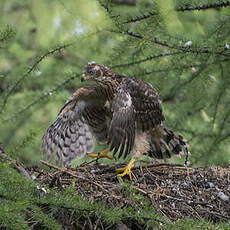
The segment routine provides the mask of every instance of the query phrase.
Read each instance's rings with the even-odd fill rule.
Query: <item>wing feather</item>
[[[108,144],[110,144],[110,149],[113,150],[113,155],[115,155],[118,151],[120,147],[120,150],[118,156],[119,157],[123,156],[125,157],[129,154],[132,149],[135,137],[135,115],[134,108],[132,103],[132,99],[129,92],[125,89],[126,85],[124,84],[119,87],[118,92],[113,100],[112,109],[113,114],[112,119],[109,130],[108,137]]]
[[[42,146],[43,152],[49,160],[52,154],[52,153],[56,151],[56,163],[58,164],[60,160],[64,166],[70,164],[73,159],[83,157],[87,153],[93,152],[94,146],[94,138],[105,141],[107,135],[108,129],[106,122],[106,114],[103,108],[104,98],[103,98],[95,94],[99,91],[92,87],[90,88],[82,88],[77,90],[69,100],[68,100],[60,111],[55,121],[51,125],[48,129],[43,137],[42,142]],[[99,129],[99,134],[97,133],[97,129]]]
[[[149,84],[137,78],[126,78],[125,81],[126,87],[133,90],[129,91],[132,98],[133,105],[135,109],[136,117],[137,121],[142,128],[142,131],[148,131],[162,123],[165,119],[162,111],[160,98],[155,88],[154,88]]]

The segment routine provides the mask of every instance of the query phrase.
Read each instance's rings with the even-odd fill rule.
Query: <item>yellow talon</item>
[[[106,158],[112,160],[113,158],[113,156],[107,154],[110,152],[110,148],[108,148],[103,151],[97,154],[93,153],[87,155],[90,157],[95,158]]]
[[[125,168],[119,168],[115,170],[118,172],[124,172],[120,174],[117,175],[120,177],[122,177],[126,175],[129,175],[130,180],[132,180],[131,170],[134,166],[135,159],[132,158],[128,164]]]

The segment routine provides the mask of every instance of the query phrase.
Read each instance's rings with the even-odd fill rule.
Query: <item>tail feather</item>
[[[180,135],[165,127],[161,126],[160,126],[156,128],[150,133],[150,135],[149,144],[150,148],[147,154],[158,159],[170,158],[172,153],[177,155],[181,155],[186,154],[186,157],[185,164],[187,164],[188,156],[189,154],[187,141]]]

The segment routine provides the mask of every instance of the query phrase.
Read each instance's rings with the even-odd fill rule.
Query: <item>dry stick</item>
[[[45,161],[41,160],[40,161],[41,163],[51,168],[53,168],[61,172],[63,172],[70,175],[75,178],[85,180],[88,182],[89,182],[97,186],[103,190],[105,190],[101,185],[87,178],[83,177],[79,175],[77,175],[73,173],[66,168],[60,168]]]
[[[51,168],[53,168],[61,172],[64,172],[74,177],[75,178],[81,179],[89,181],[93,183],[102,189],[104,188],[100,187],[102,186],[88,179],[75,174],[67,170],[69,169],[65,168],[60,168],[45,161],[41,160],[40,161],[41,163]],[[179,169],[193,169],[190,167],[185,166],[178,164],[170,164],[163,163],[159,164],[151,164],[146,166],[147,168],[154,167],[171,167]],[[139,169],[142,166],[137,166],[139,167],[134,167],[133,170]]]
[[[1,143],[0,144],[0,157],[5,159],[9,162],[13,164],[14,168],[15,168],[24,176],[28,179],[31,180],[31,178],[29,174],[22,165],[23,164],[21,164],[18,162],[9,157],[5,152],[3,147]]]
[[[172,164],[164,163],[161,163],[157,164],[151,164],[144,166],[148,168],[155,167],[172,167],[178,169],[192,169],[192,167],[185,166],[180,164]],[[138,167],[134,167],[133,169],[138,169],[142,166],[136,166]]]

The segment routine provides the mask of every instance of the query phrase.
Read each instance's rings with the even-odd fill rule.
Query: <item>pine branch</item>
[[[137,0],[112,0],[112,3],[119,5],[125,5],[132,6],[136,6]]]
[[[176,11],[188,11],[201,10],[205,10],[213,8],[217,8],[226,7],[230,6],[230,1],[225,1],[227,2],[220,2],[208,4],[201,4],[197,6],[192,6],[190,5],[182,7],[176,9]]]
[[[151,11],[149,12],[145,12],[143,15],[137,16],[133,18],[127,20],[123,22],[122,23],[122,24],[133,23],[140,21],[141,21],[148,18],[159,14],[155,11]]]
[[[191,47],[187,47],[177,46],[169,43],[165,41],[161,41],[156,38],[152,38],[154,39],[150,39],[150,41],[158,45],[172,49],[174,49],[182,51],[186,53],[204,54],[214,54],[223,56],[230,57],[230,54],[225,53],[226,51],[226,50],[223,46],[223,50],[221,51],[213,51],[205,48],[197,49],[192,49]],[[141,39],[145,39],[144,38],[142,35],[134,33],[134,32],[129,31],[125,31],[121,33],[124,34],[125,34],[135,38]],[[115,32],[114,30],[113,32]]]
[[[118,16],[120,15],[114,15],[110,7],[109,8],[109,4],[107,4],[107,5],[102,2],[102,0],[100,0],[98,1],[102,8],[104,8],[108,14],[108,16],[112,19],[120,17]],[[116,24],[118,21],[115,20]]]
[[[224,2],[221,2],[209,4],[201,4],[197,6],[185,5],[187,6],[180,7],[175,9],[175,11],[181,12],[188,11],[201,10],[205,10],[214,8],[214,9],[223,7],[227,7],[230,6],[230,2],[228,1]],[[144,13],[143,15],[132,18],[127,20],[121,23],[123,24],[132,23],[144,20],[151,17],[160,14],[154,11],[149,11],[151,12]]]
[[[44,99],[47,98],[57,91],[72,80],[77,77],[81,75],[77,73],[73,75],[66,79],[62,82],[59,84],[54,88],[45,93],[36,99],[34,100],[29,104],[20,110],[18,111],[10,117],[6,119],[4,119],[2,120],[6,122],[11,120],[17,117],[21,114],[26,111],[33,106]]]
[[[146,71],[139,74],[137,75],[151,75],[149,74],[164,72],[168,72],[176,70],[180,70],[189,69],[195,67],[199,67],[202,65],[200,64],[198,65],[196,64],[192,65],[184,65],[182,66],[169,68],[169,67],[167,68],[154,70],[152,71]]]
[[[163,57],[177,55],[177,54],[181,54],[181,52],[175,52],[173,53],[160,53],[162,54],[148,56],[147,58],[132,62],[122,64],[111,66],[111,68],[118,68],[125,67],[137,64],[141,64],[140,63],[148,61],[154,59]]]
[[[49,56],[57,52],[60,52],[61,50],[66,48],[72,45],[70,42],[69,44],[65,44],[61,46],[55,48],[47,52],[38,58],[31,67],[29,67],[27,71],[21,76],[9,90],[6,95],[3,101],[3,103],[0,114],[2,113],[5,106],[9,97],[11,94],[19,85],[26,77],[30,75],[30,74],[38,65],[44,59]]]
[[[8,25],[7,27],[6,25],[6,29],[0,32],[0,42],[2,43],[7,41],[12,38],[15,34],[15,32],[12,27]]]
[[[121,23],[124,24],[133,23],[144,20],[153,16],[157,15],[159,14],[155,11],[151,11],[149,12],[145,12],[143,15],[137,16],[133,18],[127,20]]]
[[[25,169],[22,164],[15,160],[9,157],[4,150],[2,143],[0,143],[0,158],[4,159],[5,160],[9,163],[13,164],[14,168],[18,170],[23,176],[30,180],[31,180],[31,178],[29,174]]]

